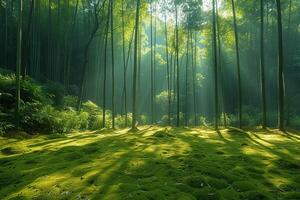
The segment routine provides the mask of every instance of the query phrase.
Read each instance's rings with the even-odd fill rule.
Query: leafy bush
[[[250,127],[254,127],[259,124],[260,124],[260,117],[259,117],[256,115],[252,115],[252,116],[247,113],[244,113],[242,118],[243,122],[242,121],[243,126]]]
[[[91,101],[87,101],[82,104],[82,111],[89,113],[88,124],[88,128],[93,130],[100,129],[102,126],[102,112],[103,112],[101,108],[96,105],[96,104]]]
[[[103,115],[97,114],[98,115],[93,115],[93,116],[89,118],[88,123],[88,129],[93,130],[97,130],[102,128],[103,122]]]
[[[21,94],[21,100],[25,102],[31,102],[38,101],[43,102],[46,104],[51,103],[48,98],[47,93],[43,90],[42,86],[29,77],[25,76],[27,77],[21,79],[21,86],[20,90]],[[0,73],[0,93],[5,93],[10,94],[14,97],[16,92],[15,81],[15,76],[13,75],[1,75]]]
[[[115,121],[116,127],[120,128],[124,128],[126,127],[125,116],[126,115],[118,115],[115,117]],[[127,116],[127,125],[131,125],[132,121],[132,113],[128,113]],[[138,120],[139,124],[141,120]]]
[[[73,96],[69,95],[65,96],[63,98],[63,107],[76,107],[78,97]]]
[[[62,110],[58,110],[50,105],[43,106],[38,103],[31,104],[27,103],[22,113],[21,124],[25,131],[30,132],[37,131],[45,133],[66,133],[78,129],[88,129],[88,122],[89,114],[86,112],[81,112],[77,113],[73,108],[70,108]]]
[[[197,121],[198,121],[199,124],[203,126],[208,126],[209,124],[206,119],[207,118],[203,116],[199,116]]]
[[[31,133],[35,132],[48,133],[66,133],[78,129],[89,129],[94,130],[102,128],[102,109],[94,103],[90,101],[83,103],[82,109],[79,113],[75,110],[77,99],[75,96],[65,96],[66,90],[61,84],[49,81],[42,85],[36,82],[32,78],[26,77],[21,79],[21,95],[20,122],[21,128],[27,132]],[[4,132],[9,129],[13,128],[14,120],[15,94],[15,77],[13,74],[9,75],[0,75],[0,118],[1,122],[0,127],[0,132]],[[108,109],[106,112],[106,125],[111,127],[111,114]],[[123,128],[124,121],[117,116],[117,125]],[[129,117],[129,124],[132,117]]]
[[[145,124],[143,125],[148,124],[150,123],[150,121],[149,116],[145,115],[140,115],[140,124]]]
[[[220,118],[220,124],[224,126],[225,126],[225,122],[227,126],[229,123],[230,125],[231,121],[227,113],[221,113]]]
[[[119,115],[118,114],[115,118],[115,123],[118,128],[124,128],[126,123],[125,122],[125,116]]]
[[[2,122],[1,120],[0,125],[0,136],[4,134],[5,132],[14,128],[15,127],[14,124],[13,124],[9,122],[4,121]]]

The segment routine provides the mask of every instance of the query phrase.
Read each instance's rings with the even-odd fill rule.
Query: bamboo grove
[[[222,126],[235,126],[242,128],[249,126],[249,120],[254,126],[277,127],[281,130],[293,125],[293,121],[299,120],[300,112],[300,91],[298,86],[300,71],[300,42],[299,38],[300,2],[295,0],[262,0],[256,1],[240,0],[144,0],[0,0],[0,67],[16,73],[17,92],[16,99],[16,123],[18,123],[20,104],[20,79],[28,75],[41,82],[49,80],[62,84],[70,93],[77,96],[77,110],[80,111],[82,103],[88,99],[96,103],[103,109],[102,126],[115,128],[115,117],[120,114],[125,120],[126,126],[136,129],[139,124],[157,124],[177,126],[189,126],[212,125],[217,129]],[[111,115],[111,125],[106,124],[108,111]]]

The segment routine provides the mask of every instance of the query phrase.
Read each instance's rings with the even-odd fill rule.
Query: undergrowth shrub
[[[146,115],[140,115],[139,119],[140,123],[141,124],[145,125],[146,124],[150,124],[151,122],[150,117]]]
[[[46,92],[43,90],[42,86],[32,79],[30,77],[26,76],[26,77],[21,79],[20,90],[21,96],[21,100],[25,102],[29,102],[38,101],[46,103],[51,103]],[[14,96],[16,92],[15,81],[15,77],[13,74],[9,75],[1,75],[0,73],[0,93],[5,93],[10,94]],[[8,106],[10,105],[6,105],[4,106]]]
[[[82,111],[89,113],[88,120],[88,128],[92,130],[100,129],[102,126],[102,114],[103,112],[101,108],[96,105],[96,104],[91,101],[87,101],[82,104]]]
[[[63,97],[63,107],[76,107],[78,97],[69,95],[67,95]]]
[[[89,129],[94,130],[102,128],[102,109],[94,103],[90,101],[83,103],[82,108],[79,112],[75,110],[77,100],[77,96],[66,95],[66,90],[63,85],[45,80],[43,84],[37,82],[29,77],[21,78],[21,96],[20,119],[20,125],[23,130],[29,133],[50,133],[61,134],[80,129]],[[0,75],[0,134],[14,128],[15,88],[15,77],[13,74],[7,75]],[[108,109],[106,112],[106,126],[111,127],[111,113]],[[117,125],[123,127],[125,123],[122,119],[117,117]],[[129,114],[128,123],[131,123],[131,118]],[[70,88],[68,90],[69,93]]]
[[[206,117],[202,116],[198,116],[198,120],[197,118],[198,123],[202,126],[208,126],[209,124],[207,121]]]
[[[117,128],[125,128],[126,126],[125,115],[117,115],[115,118],[115,123]],[[127,116],[127,126],[130,125],[131,125],[132,121],[132,113],[128,113]],[[138,119],[138,123],[140,123],[141,120]]]
[[[254,127],[260,124],[261,124],[261,114],[258,109],[251,105],[244,105],[243,107],[242,124],[243,127]],[[228,117],[228,121],[229,121],[228,125],[233,126],[239,126],[239,116],[236,114],[229,114]]]
[[[0,124],[0,136],[1,136],[6,132],[10,130],[15,128],[14,124],[10,123],[12,122],[6,121],[1,121]]]
[[[50,105],[42,106],[39,104],[28,104],[23,108],[25,108],[22,113],[21,124],[24,129],[28,132],[36,132],[36,131],[44,133],[65,133],[69,132],[73,130],[82,129],[88,129],[88,122],[89,114],[86,112],[77,112],[72,108],[68,108],[61,110],[56,109]]]

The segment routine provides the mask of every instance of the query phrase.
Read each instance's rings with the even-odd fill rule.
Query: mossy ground
[[[274,131],[262,131],[240,132],[236,130],[224,130],[217,132],[208,129],[184,128],[140,127],[140,131],[133,133],[126,130],[75,133],[69,134],[64,137],[46,136],[39,136],[27,139],[14,139],[0,138],[1,151],[0,156],[0,199],[50,199],[105,199],[109,200],[120,199],[156,200],[171,199],[185,200],[204,199],[227,199],[231,200],[240,199],[300,199],[300,136],[292,133],[285,134]]]

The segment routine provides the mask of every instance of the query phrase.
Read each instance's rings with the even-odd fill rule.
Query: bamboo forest
[[[300,0],[0,0],[0,200],[300,200],[300,84],[300,10]]]

